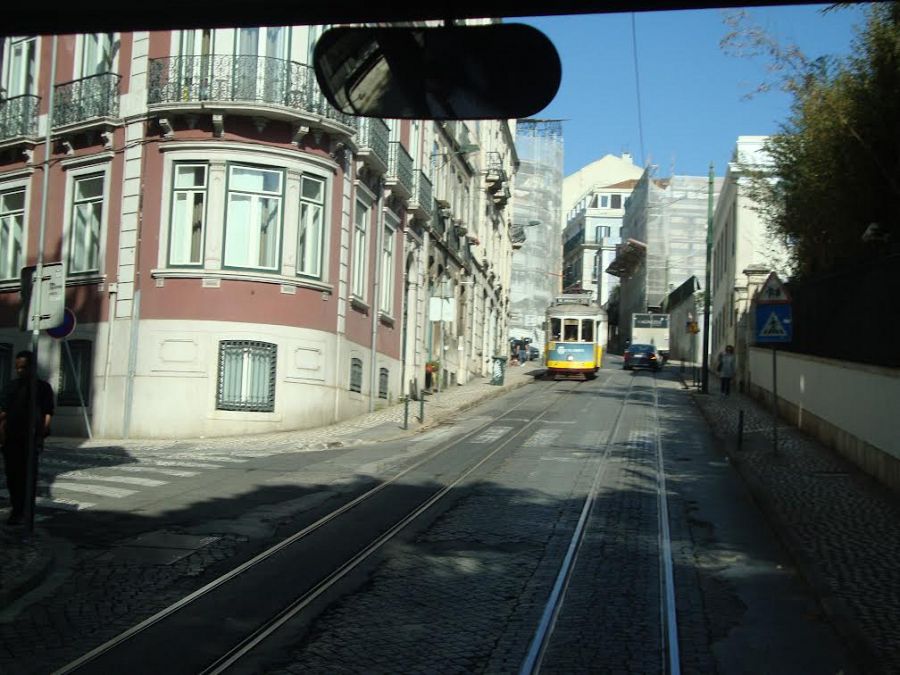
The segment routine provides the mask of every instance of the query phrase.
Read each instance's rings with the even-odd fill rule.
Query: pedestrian
[[[518,357],[520,366],[525,366],[528,360],[528,355],[527,348],[524,342],[519,345]]]
[[[0,400],[0,435],[2,439],[2,451],[11,508],[8,524],[13,525],[23,524],[27,483],[28,463],[32,369],[36,367],[33,352],[21,351],[16,355],[15,362],[16,379],[10,382]],[[37,379],[37,398],[38,415],[33,428],[36,453],[42,449],[44,438],[49,434],[51,421],[54,410],[54,396],[52,388],[45,380]]]
[[[717,365],[717,369],[720,379],[720,392],[727,397],[730,393],[731,382],[736,372],[736,358],[734,352],[734,347],[728,344],[725,349],[724,353],[720,354]]]

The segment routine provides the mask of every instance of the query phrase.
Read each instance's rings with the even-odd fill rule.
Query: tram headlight
[[[574,355],[571,355],[571,354],[567,356],[567,361],[574,361]]]

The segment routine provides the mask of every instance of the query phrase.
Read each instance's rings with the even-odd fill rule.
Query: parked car
[[[655,346],[646,344],[631,344],[625,351],[623,369],[628,370],[643,368],[651,369],[657,371],[663,366],[663,359]]]
[[[540,349],[532,345],[528,345],[529,360],[540,360],[541,356]]]

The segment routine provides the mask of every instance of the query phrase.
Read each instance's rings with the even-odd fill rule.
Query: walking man
[[[8,490],[12,509],[7,524],[18,525],[23,523],[28,473],[28,460],[32,371],[35,366],[33,352],[23,351],[16,354],[15,367],[17,378],[9,383],[0,401],[0,434],[3,438],[2,447]],[[54,396],[51,386],[40,378],[37,382],[37,416],[33,430],[35,441],[35,453],[42,448],[44,438],[49,434],[51,418],[54,412]]]
[[[734,352],[734,347],[731,345],[727,345],[724,352],[719,357],[717,369],[720,377],[720,390],[723,395],[730,395],[731,382],[736,372],[736,358]]]

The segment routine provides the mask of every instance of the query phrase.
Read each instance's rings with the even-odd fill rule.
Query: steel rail
[[[670,675],[680,675],[680,658],[672,551],[664,457],[660,430],[659,407],[659,394],[655,374],[653,380],[655,430],[654,436],[657,464],[657,497],[658,503],[661,600],[660,607],[663,644],[668,655],[668,671]]]
[[[632,377],[612,428],[609,434],[589,491],[582,508],[579,519],[574,530],[566,553],[525,658],[519,670],[520,675],[530,675],[539,672],[543,657],[550,642],[559,612],[562,607],[579,551],[583,542],[587,523],[595,502],[598,488],[608,465],[608,459],[635,381]]]
[[[538,422],[578,387],[574,387],[496,445],[479,460],[460,475],[402,518],[362,550],[334,571],[315,587],[298,598],[269,622],[217,661],[202,671],[200,675],[219,675],[229,669],[255,649],[285,624],[295,617],[309,605],[361,564],[474,473],[488,461]]]
[[[423,465],[435,459],[448,450],[469,439],[508,416],[513,415],[532,399],[526,398],[498,416],[485,422],[458,438],[441,443],[418,461],[295,533],[165,608],[69,663],[54,671],[53,675],[64,675],[75,671],[187,606],[246,572],[366,501]],[[556,399],[543,411],[513,434],[514,438],[530,427],[554,407],[562,399]],[[551,392],[556,387],[555,383],[550,388]]]

